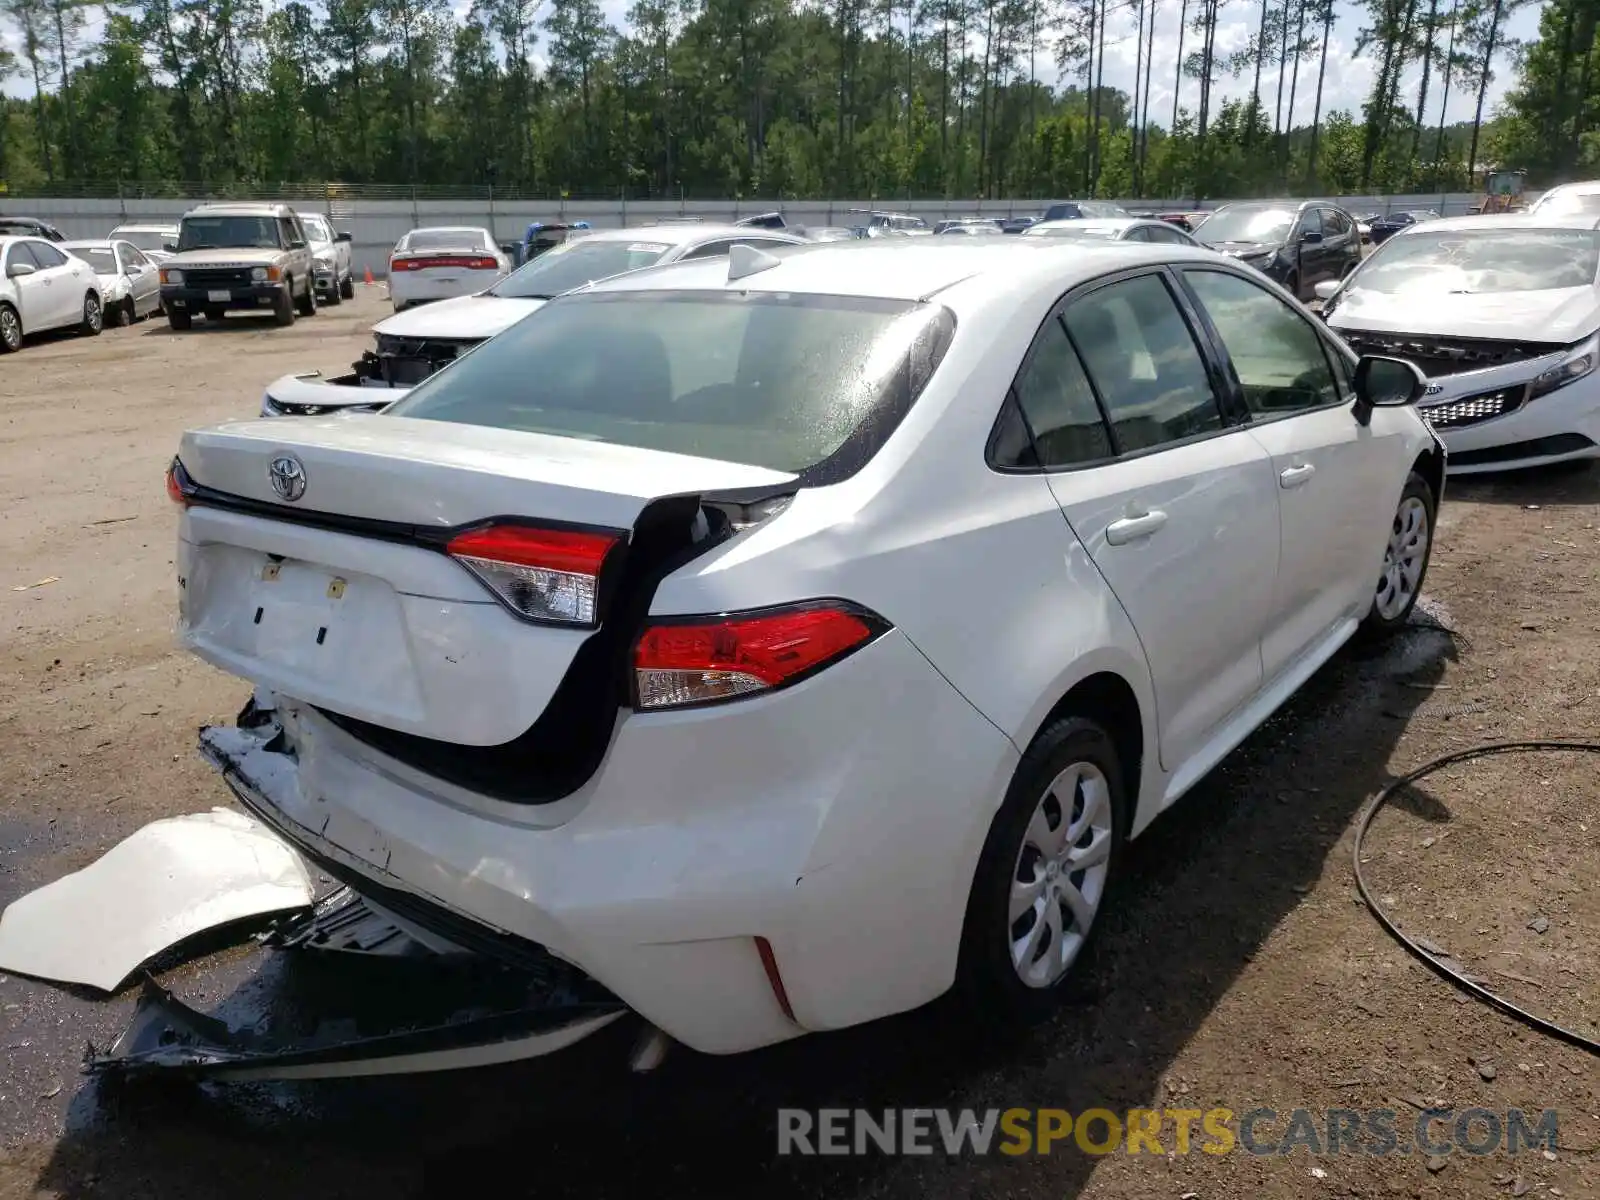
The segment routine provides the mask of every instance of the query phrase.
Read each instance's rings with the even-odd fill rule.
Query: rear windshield
[[[1592,286],[1600,269],[1600,233],[1588,230],[1544,229],[1480,229],[1437,231],[1416,229],[1390,239],[1366,262],[1350,285],[1350,291],[1421,295],[1507,293]]]
[[[549,434],[698,456],[798,473],[812,482],[841,478],[874,454],[919,394],[949,342],[955,322],[948,310],[928,304],[848,297],[762,293],[648,291],[579,294],[548,305],[452,363],[386,410],[387,414]]]
[[[654,265],[672,248],[669,244],[651,241],[646,237],[638,241],[577,239],[551,249],[492,288],[488,294],[508,298],[547,299],[609,277]]]
[[[126,240],[142,251],[162,251],[165,244],[175,241],[175,235],[160,231],[134,230],[117,229],[113,231],[112,236],[120,240]]]
[[[1122,227],[1084,224],[1075,224],[1049,227],[1033,227],[1026,231],[1028,236],[1039,237],[1057,237],[1115,239],[1121,231]]]
[[[279,248],[277,220],[269,216],[194,216],[183,218],[178,247],[179,252],[211,248]]]
[[[416,251],[450,249],[484,249],[487,245],[484,235],[478,230],[417,230],[406,235],[402,242],[403,249]]]
[[[114,252],[108,248],[73,248],[68,252],[90,264],[98,274],[118,274],[118,268]]]

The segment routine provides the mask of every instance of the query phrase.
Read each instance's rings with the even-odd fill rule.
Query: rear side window
[[[1016,401],[1031,430],[1039,463],[1046,469],[1060,469],[1110,458],[1114,450],[1083,366],[1057,319],[1052,318],[1039,334],[1029,358],[1015,384]]]
[[[1071,303],[1064,315],[1065,325],[1112,423],[1117,451],[1128,454],[1222,429],[1221,412],[1202,357],[1185,320],[1164,281],[1157,275],[1145,275],[1111,284]]]
[[[924,387],[954,334],[954,317],[936,305],[851,297],[766,293],[633,291],[577,294],[549,305],[464,356],[385,410],[392,415],[528,431],[693,455],[799,473],[809,483],[830,482],[858,468],[881,446]]]

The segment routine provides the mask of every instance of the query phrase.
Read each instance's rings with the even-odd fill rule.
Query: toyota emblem
[[[271,460],[268,469],[268,475],[274,491],[278,497],[287,502],[296,502],[304,495],[307,483],[305,470],[299,460],[291,455],[282,455]]]

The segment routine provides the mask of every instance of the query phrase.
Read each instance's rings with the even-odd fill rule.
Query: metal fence
[[[500,242],[520,240],[530,222],[585,220],[597,228],[643,225],[662,219],[696,217],[709,222],[734,220],[760,212],[780,211],[790,225],[841,226],[860,224],[866,211],[884,209],[920,216],[930,222],[947,217],[1034,215],[1048,202],[1032,199],[890,201],[876,198],[760,201],[730,199],[637,201],[624,198],[509,198],[485,188],[455,196],[429,196],[424,189],[398,188],[402,195],[375,199],[372,184],[358,189],[320,184],[287,186],[225,197],[278,200],[329,216],[337,228],[351,232],[355,272],[385,273],[390,250],[405,232],[422,225],[482,226]],[[185,211],[202,200],[223,198],[213,191],[170,189],[170,195],[132,195],[133,186],[125,184],[121,195],[102,196],[3,198],[3,212],[48,220],[72,238],[104,237],[118,223],[176,223]],[[1427,195],[1327,197],[1356,215],[1427,208],[1446,216],[1461,215],[1482,199],[1476,192]],[[1134,211],[1192,210],[1193,204],[1181,201],[1127,200],[1119,202]],[[1203,204],[1207,209],[1227,202],[1220,199]]]

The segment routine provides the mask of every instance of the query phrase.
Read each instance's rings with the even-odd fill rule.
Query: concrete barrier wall
[[[931,222],[946,217],[1032,215],[1041,211],[1047,201],[912,201],[828,200],[773,202],[702,201],[664,202],[587,201],[573,202],[458,200],[356,200],[294,202],[300,211],[328,212],[337,228],[353,233],[353,259],[358,277],[366,268],[381,277],[395,242],[410,229],[427,225],[461,225],[489,227],[498,241],[519,240],[530,221],[585,220],[597,228],[641,225],[665,218],[698,217],[708,221],[725,221],[760,212],[780,210],[790,224],[848,226],[863,222],[862,210],[885,209],[917,215]],[[9,202],[6,211],[46,219],[72,238],[104,237],[117,224],[138,222],[175,223],[197,200],[176,197],[168,199],[34,199]],[[1350,196],[1329,198],[1355,214],[1429,208],[1447,216],[1461,215],[1482,198],[1478,193],[1398,196]],[[1120,201],[1132,211],[1188,210],[1192,205],[1178,201]],[[1226,201],[1207,201],[1208,209]]]

